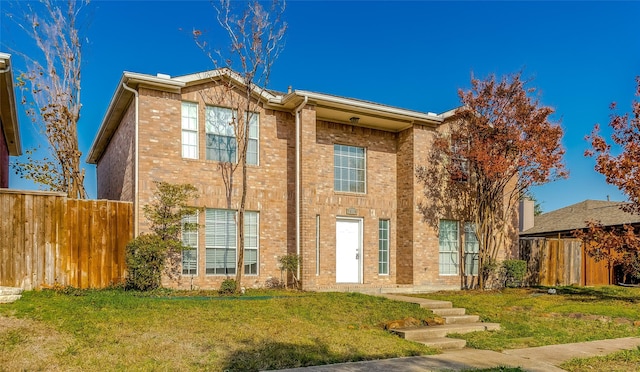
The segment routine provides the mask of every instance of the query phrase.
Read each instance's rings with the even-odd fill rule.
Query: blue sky
[[[635,91],[635,76],[640,74],[640,33],[636,24],[640,14],[640,2],[468,1],[419,1],[401,2],[379,1],[289,1],[285,15],[289,27],[284,51],[274,65],[269,88],[284,91],[289,87],[361,99],[420,111],[441,113],[459,105],[457,89],[468,89],[471,72],[480,78],[494,72],[498,76],[524,70],[524,76],[534,78],[532,85],[539,89],[542,104],[554,107],[565,133],[563,141],[570,178],[536,188],[532,191],[546,212],[588,199],[624,200],[624,196],[593,170],[595,160],[582,156],[588,144],[584,139],[596,123],[608,124],[610,102],[617,101],[621,110],[628,111]],[[85,45],[82,90],[83,105],[79,127],[81,150],[86,156],[123,71],[177,76],[211,69],[212,65],[194,43],[191,36],[192,29],[207,30],[209,41],[221,49],[229,43],[215,20],[215,12],[208,1],[117,1],[93,0],[89,9],[89,21],[83,26],[90,44]],[[32,54],[32,43],[5,14],[15,11],[15,3],[0,0],[0,51],[14,53],[14,63],[18,69],[24,64],[14,50]],[[23,149],[34,146],[34,131],[20,106]],[[95,167],[85,163],[87,174],[86,187],[91,198],[96,196]],[[9,185],[13,188],[38,188],[14,176]]]

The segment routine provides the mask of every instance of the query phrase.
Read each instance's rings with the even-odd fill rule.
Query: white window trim
[[[181,275],[186,276],[197,276],[199,273],[199,228],[192,232],[187,233],[195,233],[195,246],[188,250],[184,250],[181,255]],[[195,250],[195,273],[193,274],[188,273],[184,273],[184,251]],[[187,217],[195,217],[195,223],[198,223],[199,219],[199,213],[196,211],[195,215],[189,216],[184,216]],[[181,234],[185,234],[185,230],[181,229]],[[184,246],[184,239],[181,239]],[[184,224],[184,217],[183,222]]]
[[[390,219],[379,219],[378,222],[379,222],[378,231],[379,235],[378,237],[379,245],[381,240],[380,235],[380,223],[384,221],[386,224],[386,235],[387,233],[386,242],[386,256],[387,254],[386,261],[386,272],[381,274],[380,270],[380,266],[381,262],[380,257],[380,248],[378,251],[378,276],[390,276],[390,243],[391,239],[390,234]]]
[[[228,107],[213,105],[205,105],[205,126],[204,130],[205,134],[205,141],[208,140],[207,135],[210,134],[217,136],[230,138],[234,138],[236,147],[235,152],[235,157],[232,163],[237,164],[238,160],[238,142],[237,137],[235,131],[235,126],[233,129],[233,136],[211,132],[208,131],[207,127],[207,123],[209,115],[209,109],[222,109],[231,111],[232,116],[237,120],[238,118],[237,110]],[[205,142],[205,159],[209,161],[222,162],[226,162],[219,160],[213,159],[209,159],[207,153],[208,148]]]
[[[234,236],[235,240],[235,247],[234,270],[234,274],[224,273],[207,273],[207,268],[206,255],[208,247],[206,241],[206,216],[205,219],[205,242],[204,246],[205,250],[204,267],[205,275],[208,276],[219,276],[217,277],[224,276],[235,275],[235,271],[237,271],[238,253],[238,244],[237,221],[237,211],[233,210],[226,209],[220,208],[207,208],[210,210],[220,210],[232,212],[234,213],[235,228],[235,232]],[[212,247],[208,249],[222,249],[218,247]],[[206,215],[206,209],[205,211],[205,217]]]
[[[245,264],[246,260],[246,254],[247,250],[246,241],[246,216],[247,212],[256,214],[256,247],[250,249],[256,251],[256,274],[247,274],[245,269],[244,276],[250,276],[254,277],[260,275],[260,213],[257,211],[245,211],[245,244],[244,251],[245,249],[244,256],[245,262],[243,262],[243,267],[247,265]]]
[[[479,244],[476,248],[478,250],[474,251],[467,251],[468,243],[468,234],[472,234],[475,229],[474,223],[468,221],[464,223],[464,229],[465,236],[464,243],[464,247],[463,251],[464,255],[465,275],[475,276],[479,275],[479,260],[477,259],[472,261],[471,266],[472,270],[475,266],[476,274],[469,273],[467,269],[467,256],[468,254],[478,257],[479,253]],[[473,230],[468,230],[468,228],[473,228]],[[475,237],[476,241],[477,243],[477,237]]]
[[[367,194],[368,183],[367,180],[367,148],[362,146],[357,146],[347,145],[339,143],[334,143],[334,147],[333,154],[334,162],[333,166],[334,172],[334,192],[339,193],[343,193],[359,195],[363,195]],[[364,161],[363,168],[364,175],[363,184],[363,192],[337,190],[335,186],[335,166],[336,168],[335,159],[335,145],[341,146],[357,148],[363,150],[363,163]]]
[[[457,227],[456,245],[456,249],[451,251],[445,251],[441,250],[442,246],[440,240],[440,225],[439,228],[439,245],[438,243],[439,251],[438,270],[439,276],[460,276],[460,222],[455,220],[451,220],[441,219],[440,224],[444,221],[455,222]],[[441,266],[440,254],[447,253],[452,256],[454,253],[457,258],[456,273],[442,273],[440,264]]]
[[[256,166],[260,166],[260,139],[259,141],[260,135],[260,112],[249,112],[245,115],[250,116],[249,120],[254,117],[256,118],[256,137],[254,138],[250,136],[251,130],[251,125],[249,121],[248,140],[256,140],[256,164],[247,162],[247,165]]]
[[[199,106],[197,102],[182,101],[181,110],[181,135],[185,132],[191,133],[195,133],[195,156],[191,157],[185,156],[184,148],[185,144],[184,141],[184,137],[181,137],[181,152],[182,158],[187,159],[199,159],[199,116],[198,112],[199,110]],[[183,120],[184,116],[184,105],[195,105],[196,113],[195,120],[196,128],[194,129],[187,128],[185,129]]]

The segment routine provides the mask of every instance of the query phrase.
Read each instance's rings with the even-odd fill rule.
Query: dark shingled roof
[[[640,223],[640,215],[636,215],[625,212],[619,207],[626,203],[618,202],[591,200],[585,200],[585,201],[534,217],[534,227],[533,227],[521,233],[520,236],[530,236],[555,232],[565,232],[587,227],[585,221],[598,221],[606,226],[611,226],[627,224]]]

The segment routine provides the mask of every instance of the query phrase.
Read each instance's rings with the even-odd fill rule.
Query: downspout
[[[8,67],[4,69],[0,69],[0,73],[5,73],[11,71],[11,65],[8,66]]]
[[[295,109],[296,131],[296,178],[295,182],[296,192],[296,253],[299,260],[301,249],[300,235],[301,206],[300,208],[301,200],[301,145],[301,111],[306,105],[309,97],[305,96],[303,102]],[[299,281],[301,280],[300,273],[300,261],[297,268],[297,277]]]
[[[135,151],[134,168],[135,166],[134,175],[134,238],[139,235],[139,170],[138,168],[139,164],[138,129],[139,115],[138,111],[139,99],[139,95],[137,91],[127,86],[124,81],[122,84],[123,89],[133,93],[135,98],[135,125],[134,123],[135,130],[134,139],[135,143],[134,145]]]

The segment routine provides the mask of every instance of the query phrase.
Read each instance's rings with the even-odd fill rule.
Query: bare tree
[[[236,272],[236,291],[240,291],[244,268],[244,258],[245,236],[244,226],[247,189],[247,160],[249,152],[253,155],[254,148],[251,140],[253,128],[259,116],[260,98],[266,90],[273,64],[283,49],[287,25],[283,18],[286,3],[274,0],[267,9],[257,1],[250,1],[242,12],[236,12],[233,8],[234,3],[229,0],[222,0],[214,7],[217,13],[217,21],[228,35],[230,43],[228,51],[224,52],[219,49],[212,52],[201,31],[195,29],[193,35],[197,45],[206,53],[217,70],[214,78],[223,85],[223,89],[215,91],[216,97],[205,97],[232,108],[232,116],[224,121],[228,128],[220,130],[232,132],[235,139],[219,145],[217,149],[227,153],[220,157],[218,166],[225,186],[227,207],[232,210],[234,189],[236,185],[235,172],[240,169],[240,198],[237,208],[237,224],[238,238]]]
[[[35,42],[42,54],[40,58],[22,54],[27,62],[27,70],[18,76],[18,84],[22,89],[23,94],[22,103],[30,101],[26,111],[36,128],[45,138],[48,155],[37,157],[35,148],[26,151],[27,157],[26,162],[18,161],[12,165],[18,175],[47,187],[51,190],[65,192],[72,198],[87,198],[84,183],[85,170],[81,168],[77,126],[80,116],[81,51],[83,42],[77,25],[80,12],[90,0],[59,2],[52,0],[40,0],[40,5],[37,9],[27,2],[24,20],[19,25]]]

